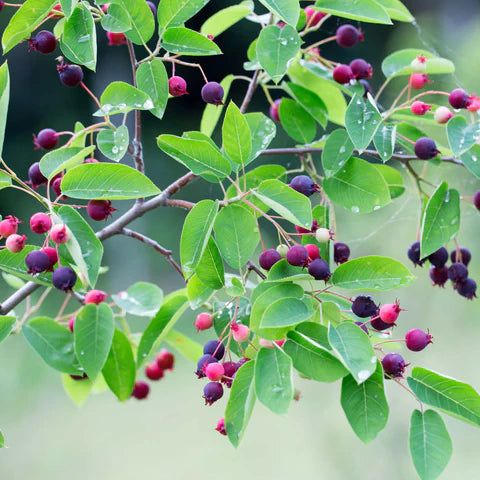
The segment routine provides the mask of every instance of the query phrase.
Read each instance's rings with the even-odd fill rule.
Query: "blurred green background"
[[[5,435],[8,448],[0,451],[0,476],[1,480],[88,479],[119,480],[134,478],[210,479],[223,475],[235,480],[248,477],[284,480],[297,477],[331,479],[400,480],[417,478],[408,454],[408,424],[415,401],[395,383],[387,386],[391,409],[388,425],[375,442],[365,447],[353,434],[339,405],[340,383],[329,385],[295,379],[302,398],[291,406],[288,416],[279,417],[257,404],[242,445],[237,451],[213,429],[223,413],[226,398],[207,408],[201,399],[203,384],[193,374],[194,365],[178,357],[175,371],[153,386],[149,400],[118,403],[111,394],[93,395],[80,410],[64,393],[61,380],[18,336],[5,341],[0,347],[0,429]],[[377,89],[383,79],[379,67],[382,58],[396,49],[411,47],[427,48],[454,61],[458,69],[455,75],[434,77],[435,87],[448,89],[457,84],[475,93],[480,73],[480,64],[474,52],[480,38],[480,3],[474,0],[405,2],[416,16],[418,26],[401,24],[391,27],[362,24],[366,40],[354,49],[342,50],[331,44],[321,51],[328,57],[344,63],[361,56],[374,65],[373,89]],[[48,126],[57,130],[71,130],[75,121],[91,122],[95,106],[82,90],[60,86],[53,55],[28,54],[24,43],[8,54],[13,87],[3,158],[25,179],[29,165],[41,158],[41,152],[32,150],[32,133]],[[405,311],[394,334],[400,338],[409,328],[431,328],[435,342],[422,353],[405,353],[406,361],[456,377],[480,388],[477,345],[480,334],[478,300],[470,303],[448,288],[431,288],[427,269],[415,269],[419,279],[408,289],[375,296],[378,301],[393,301],[397,294]],[[377,253],[406,261],[406,248],[415,238],[418,207],[411,182],[405,174],[408,193],[377,213],[359,216],[338,208],[339,239],[350,244],[353,256]],[[172,101],[162,122],[143,112],[146,170],[156,184],[163,188],[185,170],[155,147],[155,137],[161,133],[198,129],[203,104],[198,95],[203,81],[196,69],[178,68],[177,73],[186,77],[190,95]],[[126,237],[107,240],[104,264],[111,270],[100,278],[98,287],[114,294],[141,279],[159,284],[168,293],[182,284],[162,256]],[[442,478],[472,480],[480,479],[479,430],[445,416],[454,444],[454,455]],[[247,46],[255,35],[255,26],[244,21],[216,39],[226,55],[201,61],[210,80],[219,80],[228,73],[244,74],[242,67]],[[98,95],[113,79],[132,80],[126,47],[108,47],[104,32],[99,30],[99,64],[97,74],[86,73],[86,84]],[[172,249],[178,259],[178,243],[185,212],[175,209],[160,209],[135,222],[134,227]],[[480,281],[479,214],[464,202],[459,242],[472,250],[471,276]],[[25,220],[20,232],[28,234],[28,217],[39,208],[27,198],[2,190],[0,208],[1,215],[13,214]],[[445,166],[430,171],[432,182],[444,177],[464,195],[473,195],[480,183],[457,166]],[[200,180],[182,191],[178,198],[196,200],[218,194],[215,186]],[[209,14],[235,1],[213,0],[189,26],[197,29]],[[55,314],[63,296],[53,292],[44,312]],[[192,335],[193,313],[182,318],[179,329]],[[267,102],[258,91],[250,110],[266,110]],[[232,94],[236,102],[242,98],[247,84],[236,82]],[[342,21],[331,18],[322,31],[330,36]],[[280,127],[275,146],[291,145]],[[11,12],[4,7],[0,19],[3,28]],[[296,165],[296,158],[277,159],[288,167]],[[1,280],[2,299],[13,291]],[[128,207],[128,202],[114,202],[119,214]],[[205,334],[198,341],[209,339]]]

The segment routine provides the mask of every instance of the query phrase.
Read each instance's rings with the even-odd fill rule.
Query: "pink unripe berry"
[[[315,236],[316,240],[320,243],[327,243],[332,237],[331,233],[328,229],[324,228],[320,228],[316,231]]]
[[[305,13],[307,18],[307,22],[306,22],[309,27],[314,27],[318,25],[318,24],[326,15],[325,13],[320,11],[316,10],[314,5],[310,5],[312,6],[307,6],[304,10]]]
[[[52,226],[52,222],[50,216],[42,212],[40,212],[33,215],[30,219],[30,227],[33,232],[39,234],[43,234],[48,232]]]
[[[306,244],[305,247],[307,250],[310,260],[314,260],[318,258],[320,258],[319,248],[314,244]]]
[[[103,302],[104,302],[107,297],[108,297],[108,293],[105,292],[100,290],[97,290],[93,289],[95,290],[90,290],[85,296],[84,304],[93,304],[98,305]]]
[[[427,83],[431,83],[429,79],[428,80],[428,75],[419,73],[415,73],[410,76],[409,81],[411,87],[418,90],[423,88],[426,82]]]
[[[8,237],[6,241],[6,249],[13,253],[17,253],[23,250],[24,247],[26,242],[26,236],[24,235],[13,234]]]
[[[341,65],[337,65],[333,71],[333,79],[337,82],[341,84],[346,84],[348,83],[355,78],[353,73],[350,67],[347,65],[339,64]]]
[[[214,381],[220,381],[225,373],[224,368],[221,363],[210,363],[206,366],[205,373],[206,375],[209,380]]]
[[[432,337],[429,332],[425,332],[419,329],[412,329],[406,333],[405,339],[406,341],[406,345],[409,350],[416,351],[420,351],[424,349],[431,341]]]
[[[67,242],[70,238],[70,234],[69,230],[66,225],[57,224],[59,225],[54,225],[51,229],[49,235],[52,241],[57,244],[63,244]]]
[[[212,327],[213,323],[213,316],[210,314],[206,312],[201,312],[196,318],[194,325],[197,329],[197,332],[201,331],[206,330]]]
[[[480,97],[474,95],[470,95],[467,104],[467,110],[471,112],[475,112],[479,110],[480,108]]]
[[[455,109],[459,109],[466,108],[469,100],[469,96],[467,92],[461,88],[457,88],[452,91],[449,95],[448,99],[451,106]]]
[[[76,319],[76,317],[71,317],[68,323],[68,327],[73,334],[74,331],[74,326]]]
[[[167,350],[166,349],[162,349],[156,358],[156,361],[159,367],[165,370],[169,370],[172,371],[174,366],[174,361],[175,359],[173,354]]]
[[[281,98],[275,100],[273,104],[272,103],[269,110],[270,118],[276,122],[280,122],[279,111],[280,104],[281,100]]]
[[[239,343],[244,342],[248,340],[250,335],[250,330],[248,326],[241,324],[236,323],[232,323],[231,327],[234,340]]]
[[[139,381],[135,382],[134,387],[132,392],[132,396],[137,399],[140,400],[144,399],[148,396],[150,388],[148,384],[146,382],[142,381]]]
[[[221,418],[217,423],[217,425],[215,429],[217,431],[221,434],[226,436],[227,435],[224,418]]]
[[[148,379],[155,381],[161,379],[164,375],[164,370],[160,367],[158,366],[157,362],[152,362],[146,366],[145,370],[145,374]]]
[[[43,248],[40,250],[47,254],[48,258],[49,256],[50,263],[48,271],[52,271],[53,267],[58,261],[58,254],[56,248],[50,247],[48,246]]]
[[[126,37],[125,37],[124,33],[123,33],[106,32],[107,37],[109,42],[108,45],[111,46],[119,46],[127,43]]]
[[[447,123],[449,119],[453,117],[455,115],[447,108],[449,107],[439,106],[434,113],[434,119],[437,123],[442,124],[443,124]]]
[[[426,112],[431,109],[431,105],[429,105],[421,101],[416,101],[412,103],[411,109],[412,113],[416,115],[425,115]]]
[[[187,89],[187,84],[185,80],[181,77],[179,76],[172,76],[169,80],[169,92],[171,96],[178,97],[187,94],[188,94]]]
[[[16,217],[12,216],[7,216],[4,220],[0,221],[0,236],[5,238],[9,237],[9,236],[17,233],[18,229],[18,224],[21,223]]]
[[[424,73],[426,70],[426,58],[422,56],[417,56],[411,63],[410,65],[414,73]]]
[[[379,315],[381,320],[385,323],[392,325],[395,323],[398,318],[399,314],[402,310],[399,306],[398,300],[395,304],[386,304],[380,307]]]

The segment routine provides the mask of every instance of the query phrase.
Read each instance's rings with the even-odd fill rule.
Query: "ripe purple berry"
[[[463,263],[457,262],[451,265],[448,269],[448,277],[452,282],[457,283],[467,279],[468,275],[468,269]]]
[[[236,362],[225,362],[222,364],[224,368],[224,376],[221,381],[224,383],[227,388],[231,388],[235,374],[239,367],[238,366]]]
[[[342,242],[335,242],[334,245],[334,260],[336,264],[341,264],[347,262],[349,258],[350,254],[350,250],[347,244],[346,244]]]
[[[465,297],[468,299],[473,299],[473,297],[476,297],[476,290],[477,286],[475,281],[470,278],[468,278],[463,281],[457,284],[457,291],[460,295]]]
[[[313,276],[317,280],[323,280],[326,282],[331,278],[331,274],[328,263],[324,260],[319,258],[312,261],[309,265],[308,270],[309,274]]]
[[[416,142],[414,146],[414,151],[416,155],[419,159],[426,160],[431,159],[436,157],[440,152],[437,148],[435,142],[431,138],[425,137],[420,137]]]
[[[209,382],[204,388],[204,393],[203,397],[206,405],[212,405],[216,401],[220,399],[223,395],[223,387],[221,383],[215,382]]]
[[[56,131],[52,129],[48,128],[40,131],[36,137],[34,134],[34,140],[35,150],[40,148],[46,150],[50,150],[56,147],[58,143],[58,136]]]
[[[75,272],[69,267],[61,266],[54,270],[52,277],[52,282],[55,287],[60,290],[64,291],[68,291],[72,289],[76,282],[77,276]]]
[[[443,287],[446,282],[447,282],[448,278],[448,267],[444,265],[444,266],[438,268],[433,266],[430,268],[429,275],[431,279],[433,282],[434,286],[437,285],[441,287]]]
[[[409,246],[407,253],[408,258],[413,262],[415,266],[420,265],[418,266],[422,266],[425,261],[425,259],[420,259],[420,242],[416,241]]]
[[[281,99],[281,98],[275,100],[273,104],[271,104],[269,111],[269,112],[271,119],[278,123],[279,121],[280,123],[279,110]]]
[[[25,261],[26,265],[28,268],[28,273],[35,275],[44,271],[48,269],[50,265],[50,260],[47,254],[40,250],[36,250],[27,254]]]
[[[364,39],[362,32],[356,28],[352,25],[347,24],[339,27],[336,32],[336,41],[338,45],[345,48],[349,48],[355,46],[359,41],[363,41]]]
[[[431,264],[438,268],[443,267],[446,263],[448,260],[448,252],[446,248],[442,247],[427,257]]]
[[[34,50],[39,52],[43,54],[47,54],[51,53],[55,50],[57,41],[53,33],[43,30],[36,34],[35,39],[29,39],[29,52]]]
[[[396,353],[388,353],[382,360],[382,364],[385,375],[385,378],[401,377],[405,369],[406,364],[402,356]]]
[[[385,322],[379,317],[371,321],[370,324],[375,330],[382,331],[387,329],[393,326],[393,324],[390,324]]]
[[[405,339],[407,348],[412,351],[420,351],[424,349],[428,344],[432,343],[432,336],[427,332],[425,332],[419,329],[412,329],[406,333]]]
[[[308,261],[308,252],[306,248],[300,245],[295,245],[288,250],[286,257],[288,263],[294,266],[300,266],[304,267]]]
[[[304,195],[309,197],[320,190],[318,185],[309,177],[305,175],[298,175],[292,179],[289,185],[291,188]]]
[[[457,88],[452,91],[449,95],[448,99],[451,106],[455,109],[459,109],[466,108],[469,100],[469,96],[467,92],[461,88]]]
[[[473,200],[474,206],[478,209],[476,210],[480,210],[480,190],[474,194]]]
[[[142,381],[139,381],[135,382],[134,387],[132,393],[132,397],[133,397],[139,400],[145,399],[148,396],[150,388],[148,384],[146,382]]]
[[[456,249],[451,252],[450,257],[452,263],[460,262],[464,264],[467,267],[471,259],[471,254],[469,250],[461,246],[458,253]]]
[[[57,66],[57,70],[59,74],[60,80],[65,86],[70,87],[75,87],[79,85],[82,81],[84,76],[83,71],[81,67],[77,65],[67,64],[63,62]]]
[[[112,216],[112,212],[117,210],[111,206],[111,201],[107,200],[89,200],[87,207],[87,215],[94,220],[98,221],[107,220],[108,216]]]
[[[268,271],[276,263],[282,258],[280,254],[274,249],[270,249],[263,252],[262,253],[259,257],[259,263],[261,267],[262,268]]]
[[[187,89],[187,84],[185,80],[181,77],[177,76],[174,76],[169,79],[169,92],[172,96],[177,97],[182,96],[186,94],[188,94]]]
[[[195,372],[198,378],[202,378],[205,377],[205,370],[206,366],[210,363],[214,363],[218,361],[216,358],[209,354],[206,354],[201,357],[200,358],[197,363],[197,368],[196,372]]]
[[[371,296],[357,296],[352,304],[352,312],[357,316],[361,318],[365,318],[377,315],[378,313],[378,308]]]
[[[373,70],[371,65],[363,59],[359,59],[352,60],[349,65],[352,72],[355,78],[359,80],[362,79],[367,79],[372,77]]]
[[[203,100],[208,103],[218,106],[223,105],[224,89],[219,83],[215,82],[207,82],[203,87],[201,91],[201,95]]]
[[[40,185],[47,183],[47,178],[42,174],[40,170],[40,166],[39,162],[34,162],[30,167],[28,171],[28,175],[33,188],[36,188]]]
[[[209,341],[204,345],[203,352],[206,355],[210,355],[214,356],[217,360],[221,360],[223,357],[225,352],[225,348],[223,344],[217,340],[213,340]]]
[[[366,325],[363,322],[357,321],[355,322],[353,322],[357,325],[368,335],[368,329]]]
[[[335,67],[333,71],[333,79],[338,83],[343,84],[341,85],[346,84],[348,83],[355,78],[353,73],[350,67],[347,65],[340,64]]]

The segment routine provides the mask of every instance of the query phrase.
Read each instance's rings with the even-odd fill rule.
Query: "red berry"
[[[462,109],[467,107],[469,101],[469,97],[468,93],[464,90],[460,88],[457,88],[452,91],[449,95],[448,99],[451,106],[455,109]]]
[[[355,78],[359,80],[362,79],[367,79],[372,77],[373,70],[371,65],[363,59],[354,59],[349,65],[352,72]]]
[[[24,235],[12,234],[7,238],[6,243],[6,249],[13,253],[17,253],[23,250],[24,247],[26,242],[26,236]]]
[[[346,84],[348,83],[355,78],[353,73],[350,67],[347,65],[340,64],[335,67],[333,71],[333,79],[338,83],[342,84]]]
[[[405,370],[406,364],[402,356],[398,354],[394,353],[389,353],[383,358],[382,362],[383,369],[385,374],[385,378],[401,377]]]
[[[416,155],[419,159],[426,160],[431,159],[436,157],[440,152],[437,148],[435,142],[431,138],[425,137],[421,137],[415,142],[414,151]]]
[[[300,234],[304,234],[313,233],[317,231],[319,227],[319,225],[317,221],[315,220],[313,220],[312,225],[310,230],[304,228],[300,226],[295,226],[296,231]]]
[[[431,105],[429,105],[423,102],[419,101],[414,101],[411,107],[411,109],[412,113],[420,116],[425,115],[428,110],[431,109]]]
[[[63,62],[57,66],[57,69],[61,83],[68,87],[75,87],[79,85],[82,81],[84,75],[81,67],[77,65],[67,64]]]
[[[276,249],[270,249],[263,252],[262,253],[259,257],[259,263],[261,267],[265,270],[269,271],[274,264],[278,262],[282,258],[280,254],[278,253]]]
[[[41,249],[41,251],[42,251],[48,255],[50,262],[49,269],[48,267],[47,271],[53,271],[53,267],[58,261],[58,256],[56,248],[50,247],[48,246]]]
[[[309,27],[313,27],[317,26],[320,22],[326,15],[326,13],[316,10],[314,5],[310,5],[310,6],[305,7],[304,11],[306,15],[307,19],[306,23]]]
[[[341,264],[346,262],[349,258],[350,254],[350,250],[347,244],[346,244],[342,242],[335,242],[334,245],[334,260],[336,264]]]
[[[52,241],[57,244],[63,244],[67,242],[70,238],[70,232],[66,225],[56,224],[58,225],[55,225],[50,229],[49,236]]]
[[[201,331],[206,330],[212,327],[213,323],[213,316],[210,314],[206,312],[201,312],[196,318],[194,325],[197,329],[197,332]]]
[[[74,331],[74,326],[76,319],[76,317],[71,317],[68,323],[68,326],[71,332],[73,333]]]
[[[314,260],[320,258],[320,254],[318,246],[314,244],[306,244],[305,247],[307,250],[309,258],[313,261]]]
[[[207,378],[212,381],[220,381],[225,373],[224,368],[221,363],[211,363],[206,366],[205,373]]]
[[[406,333],[405,339],[407,348],[412,351],[420,351],[424,349],[428,344],[432,343],[432,337],[427,331],[427,333],[419,329],[412,329]]]
[[[398,318],[399,314],[402,310],[399,306],[398,300],[395,304],[386,304],[380,307],[379,316],[382,321],[391,325],[395,324],[395,323]]]
[[[295,245],[288,250],[286,257],[288,263],[294,266],[300,266],[305,267],[308,261],[308,253],[307,249],[303,246],[299,245]]]
[[[275,100],[273,104],[272,103],[269,110],[270,118],[276,122],[280,122],[279,111],[280,104],[281,100],[281,98]]]
[[[120,46],[127,43],[127,41],[124,33],[123,33],[106,32],[107,37],[109,42],[108,45],[111,46]]]
[[[221,418],[217,423],[217,425],[215,429],[217,431],[221,434],[226,436],[227,434],[225,427],[225,423],[224,418]]]
[[[33,215],[30,219],[30,227],[33,232],[39,234],[43,234],[48,232],[52,226],[52,222],[50,216],[45,213],[41,212]]]
[[[48,255],[44,252],[40,250],[36,250],[27,254],[25,261],[26,265],[28,268],[28,273],[35,275],[44,271],[49,268],[50,262]]]
[[[363,41],[364,39],[362,32],[356,28],[352,25],[346,24],[348,25],[343,25],[338,28],[336,32],[336,41],[338,45],[342,47],[349,48],[355,46],[359,41]]]
[[[218,106],[223,105],[224,89],[219,83],[215,82],[207,82],[203,87],[201,91],[201,95],[203,100],[208,103]]]
[[[161,367],[160,368],[156,362],[151,362],[153,363],[148,364],[145,369],[145,374],[148,379],[156,381],[164,377],[164,371]]]
[[[70,268],[65,266],[61,266],[54,270],[52,277],[52,282],[55,287],[60,290],[65,291],[70,291],[74,286],[77,280],[77,276],[75,272]]]
[[[48,54],[53,52],[56,47],[56,39],[53,33],[45,30],[41,30],[43,31],[38,32],[34,39],[29,39],[29,51],[34,50],[44,54]]]
[[[187,94],[188,94],[187,89],[187,84],[185,80],[181,77],[179,76],[174,76],[169,79],[169,92],[172,96],[177,97]]]
[[[156,363],[157,361],[158,366],[164,370],[168,370],[172,371],[174,366],[174,361],[175,359],[173,354],[165,349],[162,349],[156,358]]]
[[[47,183],[48,179],[42,174],[40,170],[40,166],[39,162],[34,162],[30,167],[28,171],[28,175],[33,188],[35,189],[36,188],[40,185]]]
[[[231,328],[233,336],[233,338],[236,342],[240,343],[248,341],[250,334],[250,330],[248,326],[242,324],[238,324],[234,322],[232,322]]]
[[[423,88],[426,82],[427,83],[431,83],[429,79],[428,80],[428,75],[419,73],[414,73],[410,76],[409,81],[410,85],[413,89],[417,89],[418,90]]]
[[[93,304],[98,305],[103,302],[104,302],[107,297],[108,297],[108,293],[105,292],[100,290],[97,290],[93,289],[95,290],[90,290],[85,296],[84,303],[87,304]]]
[[[467,110],[471,112],[475,112],[479,110],[480,108],[480,97],[474,95],[470,95],[468,99],[467,106],[466,105]]]
[[[8,215],[4,220],[0,221],[0,235],[1,237],[6,238],[10,236],[11,235],[16,234],[18,230],[18,226],[21,222],[16,217]]]
[[[317,280],[323,280],[326,282],[331,278],[331,274],[328,263],[324,260],[319,258],[312,261],[309,265],[308,270],[309,274],[313,276]]]
[[[203,397],[206,405],[212,405],[216,401],[220,399],[223,395],[223,387],[221,383],[215,382],[209,382],[204,388],[204,393]]]
[[[49,128],[47,128],[40,131],[36,137],[34,134],[34,140],[35,150],[40,148],[46,150],[50,150],[56,147],[58,143],[58,136],[56,131]]]
[[[87,215],[92,219],[96,221],[100,221],[105,220],[112,215],[112,212],[117,210],[111,206],[111,200],[89,200],[87,207]]]
[[[132,396],[137,399],[140,400],[144,399],[148,396],[150,389],[149,385],[145,382],[143,381],[139,381],[135,382],[134,387],[132,392]]]
[[[233,381],[233,379],[238,369],[237,363],[235,362],[225,362],[221,365],[223,365],[224,371],[224,376],[221,380],[223,384],[224,383],[227,388],[231,388]]]

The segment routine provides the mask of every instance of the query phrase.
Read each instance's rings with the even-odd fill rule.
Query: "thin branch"
[[[245,113],[256,89],[258,83],[258,79],[260,74],[260,70],[256,70],[251,80],[244,99],[240,108],[241,113]]]
[[[195,203],[179,199],[171,199],[167,201],[167,206],[169,206],[181,208],[189,211],[190,210],[195,206]]]
[[[249,271],[253,271],[263,280],[265,280],[267,278],[264,274],[253,262],[249,261],[247,263],[247,270]]]

